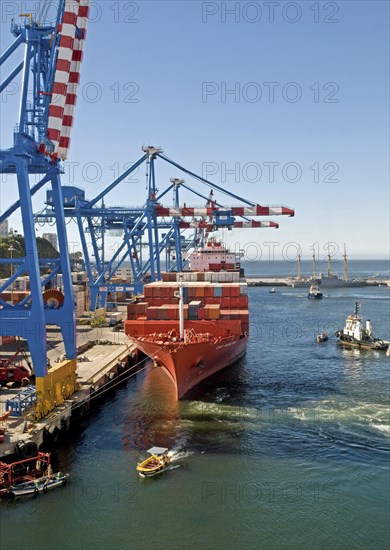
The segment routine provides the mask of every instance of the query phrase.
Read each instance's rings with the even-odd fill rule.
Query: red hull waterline
[[[153,359],[166,373],[175,385],[177,399],[180,400],[192,388],[205,379],[237,361],[245,353],[248,336],[242,334],[235,336],[213,339],[208,342],[173,342],[151,341],[144,338],[130,338],[142,352]]]

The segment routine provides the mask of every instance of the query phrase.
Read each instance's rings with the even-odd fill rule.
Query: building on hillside
[[[9,232],[8,220],[7,219],[0,223],[0,237],[7,237]]]
[[[53,233],[43,233],[43,238],[50,242],[53,247],[57,250],[58,249],[58,245],[57,234]]]

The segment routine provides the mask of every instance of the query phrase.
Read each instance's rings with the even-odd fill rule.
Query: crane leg
[[[16,171],[21,207],[23,214],[22,218],[25,244],[25,252],[26,270],[29,276],[31,293],[31,308],[28,322],[25,327],[24,334],[18,334],[21,336],[25,336],[28,342],[29,349],[33,363],[36,376],[45,376],[47,372],[46,345],[46,327],[40,275],[38,253],[36,239],[32,205],[27,165],[27,160],[21,156],[16,163]]]

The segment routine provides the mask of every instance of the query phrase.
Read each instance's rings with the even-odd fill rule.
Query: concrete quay
[[[263,278],[247,276],[246,279],[248,286],[291,286],[292,278],[286,277],[271,277]]]
[[[45,417],[36,422],[33,418],[33,410],[27,412],[21,417],[10,416],[5,420],[0,421],[0,428],[5,429],[4,443],[0,443],[0,460],[13,457],[17,451],[19,459],[28,458],[23,452],[34,454],[34,449],[38,450],[46,438],[56,441],[59,431],[69,429],[72,418],[79,418],[88,412],[91,406],[91,400],[100,395],[107,388],[127,379],[127,373],[137,362],[138,354],[136,349],[127,339],[123,332],[112,332],[107,328],[91,329],[87,327],[78,327],[77,335],[78,351],[77,374],[78,389],[72,396],[56,407]],[[60,360],[63,353],[61,340],[58,330],[53,328],[48,335],[48,358],[51,365]],[[6,401],[17,395],[20,389],[0,388],[0,418],[6,411]]]

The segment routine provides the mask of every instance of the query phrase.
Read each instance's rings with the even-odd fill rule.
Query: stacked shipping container
[[[241,325],[241,332],[249,332],[249,322],[247,284],[243,282],[228,282],[224,280],[216,282],[198,280],[198,275],[205,277],[209,275],[220,275],[222,274],[212,274],[207,273],[194,273],[180,274],[193,277],[195,281],[185,281],[183,286],[184,308],[184,320],[189,321],[238,321]],[[178,297],[179,285],[174,280],[145,284],[144,289],[144,294],[137,303],[128,304],[127,311],[128,322],[126,332],[129,333],[131,321],[142,321],[154,326],[156,331],[165,331],[166,324],[157,322],[162,321],[179,321],[179,301]],[[174,273],[167,273],[164,278],[177,278],[178,274]],[[194,329],[199,331],[203,327],[194,325]],[[239,327],[234,322],[235,330]],[[238,273],[234,272],[235,279]],[[230,332],[230,327],[225,329]],[[205,330],[208,324],[204,324]],[[188,323],[186,327],[191,328]]]

